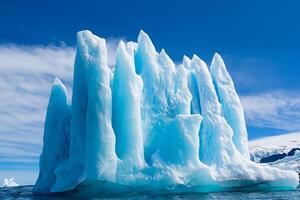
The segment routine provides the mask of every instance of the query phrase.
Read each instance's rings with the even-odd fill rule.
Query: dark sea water
[[[131,200],[140,199],[198,199],[227,200],[240,200],[245,199],[256,200],[260,199],[267,200],[271,199],[278,200],[300,200],[300,188],[295,191],[268,192],[230,192],[218,193],[196,194],[192,193],[188,194],[166,195],[162,196],[144,195],[140,195],[122,196],[110,198],[104,197],[106,198],[82,198],[66,196],[39,196],[33,195],[32,190],[33,186],[20,186],[18,187],[0,187],[0,199],[3,200],[57,200],[82,199],[87,200],[92,199],[90,200],[105,199],[133,199]]]

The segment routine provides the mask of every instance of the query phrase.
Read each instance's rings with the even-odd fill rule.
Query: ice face
[[[235,90],[233,82],[229,74],[226,69],[224,62],[220,55],[216,53],[213,58],[210,68],[211,75],[218,95],[219,102],[221,103],[224,116],[228,124],[232,128],[233,132],[233,141],[235,145],[238,150],[245,158],[249,159],[250,155],[249,154],[247,136],[247,132],[246,128],[243,108],[239,98]]]
[[[97,37],[88,31],[82,31],[77,34],[77,39],[78,43],[75,66],[73,91],[72,108],[70,159],[57,169],[56,174],[58,178],[52,190],[57,191],[65,190],[65,188],[73,188],[83,180],[103,180],[114,181],[117,167],[117,157],[115,153],[115,136],[111,125],[112,107],[112,94],[110,85],[112,74],[107,64],[107,53],[105,40]]]
[[[112,114],[112,94],[110,86],[110,82],[113,74],[107,64],[107,52],[105,40],[94,36],[89,32],[82,32],[78,35],[82,38],[85,52],[81,53],[85,56],[84,61],[87,89],[86,127],[85,128],[86,132],[85,165],[86,180],[103,180],[114,181],[117,164],[117,157],[115,153],[115,137],[111,122]]]
[[[70,123],[71,109],[67,102],[67,98],[66,89],[59,79],[57,77],[53,84],[49,101],[46,118],[44,130],[43,147],[43,151],[40,157],[40,172],[38,180],[33,191],[37,192],[48,193],[55,183],[56,182],[55,169],[64,161],[69,157],[69,150],[70,128]]]
[[[116,52],[116,64],[114,74],[113,84],[112,113],[112,124],[117,141],[116,146],[116,152],[120,160],[122,160],[122,164],[123,170],[126,167],[127,173],[131,173],[135,170],[141,169],[145,166],[143,142],[143,138],[141,122],[141,102],[143,83],[140,77],[135,73],[134,56],[134,48],[129,42],[127,45],[121,41]]]
[[[230,153],[226,151],[233,149],[232,144],[232,131],[224,119],[221,115],[221,106],[218,100],[216,92],[212,82],[212,79],[205,63],[201,59],[194,55],[191,62],[191,69],[193,69],[196,79],[197,83],[200,102],[201,113],[203,117],[203,120],[200,131],[200,160],[209,165],[213,165],[214,164],[219,165],[223,164],[225,158],[223,153]]]
[[[72,113],[66,102],[66,91],[58,79],[53,87],[47,112],[44,135],[44,146],[40,164],[40,175],[35,187],[36,193],[43,193],[67,191],[76,188],[76,191],[92,193],[121,193],[125,191],[140,192],[144,191],[175,192],[203,192],[237,190],[277,190],[296,189],[299,179],[297,173],[259,165],[249,160],[246,130],[243,109],[230,76],[221,57],[216,54],[209,70],[205,62],[195,55],[190,59],[184,55],[183,64],[175,65],[164,49],[158,53],[148,35],[141,30],[137,43],[131,42],[125,43],[121,41],[116,52],[116,63],[114,71],[107,66],[107,53],[105,40],[94,35],[88,31],[82,31],[77,34],[77,50],[74,71],[72,106]],[[58,148],[49,148],[54,145]]]

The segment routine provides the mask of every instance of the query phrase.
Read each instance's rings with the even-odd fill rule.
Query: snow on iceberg
[[[107,52],[105,40],[94,35],[89,31],[82,31],[77,34],[77,50],[74,71],[72,106],[66,103],[66,90],[58,78],[54,83],[51,93],[44,130],[44,145],[40,160],[40,174],[34,189],[36,193],[52,193],[74,190],[89,194],[94,193],[104,194],[121,193],[125,191],[166,193],[189,192],[205,192],[243,190],[281,190],[296,189],[299,179],[297,173],[261,165],[250,161],[243,109],[231,78],[220,55],[215,54],[209,70],[205,62],[195,55],[190,59],[184,55],[183,63],[176,66],[164,50],[158,53],[148,35],[141,30],[137,42],[120,43],[116,53],[116,64],[114,69],[109,68],[107,62]]]

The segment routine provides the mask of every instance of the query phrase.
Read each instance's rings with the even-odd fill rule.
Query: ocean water
[[[168,199],[197,199],[202,200],[202,199],[206,200],[210,199],[215,200],[242,200],[246,199],[257,200],[262,199],[267,200],[271,199],[272,200],[282,200],[286,199],[291,200],[300,200],[300,187],[295,191],[290,191],[268,192],[234,192],[212,193],[200,194],[190,193],[186,194],[166,195],[161,196],[155,195],[142,195],[120,196],[116,196],[112,198],[104,197],[96,197],[90,198],[80,197],[82,198],[63,195],[39,196],[33,195],[32,190],[33,186],[20,186],[18,187],[0,187],[0,199],[3,200],[57,200],[80,199],[84,200],[111,199],[116,199],[114,200],[123,199],[130,199],[134,200],[137,199],[163,199],[161,200]]]

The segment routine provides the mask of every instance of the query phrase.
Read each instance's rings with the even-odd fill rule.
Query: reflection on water
[[[298,190],[294,191],[270,192],[229,192],[217,193],[197,194],[193,193],[172,195],[157,196],[149,195],[137,195],[114,197],[113,199],[146,199],[204,199],[221,200],[219,199],[232,200],[252,199],[250,200],[262,199],[266,200],[271,199],[276,200],[283,199],[296,200],[300,199],[300,187]],[[32,194],[32,186],[22,186],[18,187],[12,187],[8,188],[2,187],[0,189],[0,200],[9,200],[13,199],[20,200],[58,200],[79,199],[77,200],[83,199],[87,200],[87,198],[82,198],[66,196],[36,196]],[[102,198],[91,198],[91,200],[104,199],[112,199],[110,198]]]

